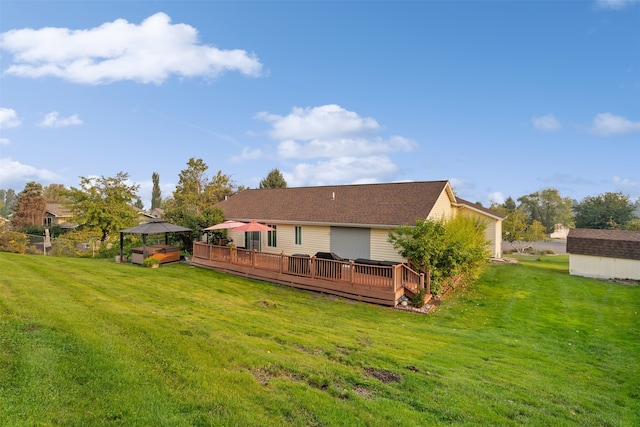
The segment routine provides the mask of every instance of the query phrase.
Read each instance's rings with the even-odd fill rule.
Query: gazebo
[[[189,233],[193,231],[188,228],[172,224],[162,219],[153,219],[153,220],[137,226],[122,230],[120,230],[120,259],[123,260],[123,241],[125,233],[132,234],[142,234],[143,245],[137,253],[140,263],[147,257],[147,252],[151,249],[153,253],[158,253],[177,252],[177,261],[179,258],[179,248],[170,247],[168,243],[168,237],[169,233]],[[165,245],[156,245],[152,247],[147,247],[146,243],[148,235],[162,234],[165,233]],[[173,256],[166,258],[170,261],[176,260]],[[135,254],[136,251],[132,256],[132,262]]]

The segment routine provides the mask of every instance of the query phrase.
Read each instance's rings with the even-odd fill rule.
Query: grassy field
[[[640,425],[640,286],[629,286],[568,276],[567,257],[559,256],[490,267],[475,286],[455,293],[431,315],[420,315],[249,280],[181,264],[152,269],[102,260],[0,254],[0,426],[65,425],[162,426],[381,425],[528,425],[625,426]]]

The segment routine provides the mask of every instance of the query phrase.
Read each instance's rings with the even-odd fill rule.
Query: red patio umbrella
[[[232,229],[245,225],[245,223],[236,221],[228,220],[222,223],[211,226],[204,229],[204,231],[211,231],[225,229]]]
[[[234,227],[234,231],[256,232],[267,231],[274,231],[275,229],[266,225],[257,222],[253,220],[248,223],[238,227]]]
[[[257,222],[253,220],[248,223],[242,226],[235,228],[234,231],[254,232],[271,231],[275,231],[275,229],[266,225]],[[249,242],[248,249],[255,249],[252,242]],[[261,246],[258,246],[258,250],[259,248]]]

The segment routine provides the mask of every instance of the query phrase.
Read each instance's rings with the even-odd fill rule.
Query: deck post
[[[285,259],[285,255],[283,250],[281,253],[281,254],[279,266],[279,273],[282,274],[284,270]]]
[[[254,248],[251,254],[251,265],[252,269],[255,269],[255,265],[257,250]]]
[[[393,265],[392,274],[392,278],[394,294],[397,290],[398,284],[398,272],[399,266],[402,264],[398,264],[394,266]]]
[[[427,294],[431,294],[431,285],[430,270],[427,270],[426,273],[426,292]]]
[[[354,283],[355,277],[355,262],[352,260],[350,260],[349,264],[350,266],[349,271],[350,276],[349,280],[351,285],[355,284]]]
[[[419,276],[419,282],[418,289],[420,290],[425,288],[425,275],[424,273],[420,273]]]
[[[316,257],[312,255],[310,264],[311,268],[311,278],[314,279],[316,274]]]

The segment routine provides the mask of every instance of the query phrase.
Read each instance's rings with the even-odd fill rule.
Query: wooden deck
[[[192,265],[218,270],[245,277],[267,281],[293,287],[336,295],[351,299],[389,306],[395,306],[404,294],[413,295],[424,285],[424,274],[419,274],[403,264],[392,266],[377,266],[358,264],[351,262],[328,260],[318,258],[267,253],[201,243],[194,243]]]

